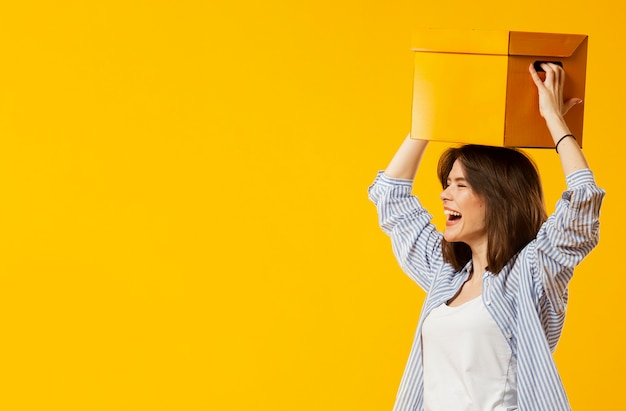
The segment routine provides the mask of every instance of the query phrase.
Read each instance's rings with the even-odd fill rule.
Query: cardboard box
[[[587,35],[496,31],[425,29],[414,32],[413,46],[415,62],[412,116],[412,137],[430,140],[518,147],[554,147],[553,141],[539,112],[537,90],[528,71],[528,64],[543,61],[556,62],[562,65],[566,73],[564,99],[575,97],[584,99],[588,40]],[[584,103],[573,107],[565,118],[572,132],[582,147]]]

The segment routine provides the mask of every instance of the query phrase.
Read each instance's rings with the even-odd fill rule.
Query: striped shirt
[[[568,293],[567,287],[575,267],[596,246],[599,236],[599,211],[605,192],[596,186],[592,172],[587,169],[577,171],[566,177],[567,189],[557,203],[555,211],[541,227],[536,237],[511,259],[500,273],[483,273],[482,301],[509,344],[518,364],[518,398],[520,411],[558,411],[571,409],[552,355],[563,329]],[[453,297],[468,278],[471,262],[459,271],[443,261],[441,245],[442,235],[431,222],[432,217],[412,194],[412,180],[390,178],[381,171],[369,189],[369,198],[376,205],[381,229],[391,237],[393,251],[402,269],[427,293],[409,357],[397,394],[394,411],[423,411],[423,376],[421,334],[422,324],[431,311]]]

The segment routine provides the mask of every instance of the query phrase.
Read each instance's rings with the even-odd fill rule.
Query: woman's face
[[[461,242],[465,243],[474,249],[482,244],[486,247],[487,235],[485,220],[485,204],[482,198],[476,195],[465,178],[464,169],[460,162],[456,159],[448,176],[446,187],[440,196],[443,202],[444,212],[446,215],[446,227],[444,233],[445,240],[449,242]]]

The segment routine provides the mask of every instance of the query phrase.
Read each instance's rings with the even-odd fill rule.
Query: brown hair
[[[517,149],[475,145],[465,145],[457,148],[450,148],[442,154],[438,166],[438,176],[444,190],[450,172],[455,161],[459,161],[464,169],[465,177],[472,190],[484,200],[486,209],[485,222],[488,236],[487,253],[488,270],[493,273],[499,273],[511,258],[535,237],[542,223],[547,219],[541,183],[536,166],[529,157]],[[450,243],[444,239],[442,245],[444,260],[459,270],[472,258],[471,249],[467,244],[459,242]]]

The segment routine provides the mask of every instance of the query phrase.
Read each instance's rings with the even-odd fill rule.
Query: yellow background
[[[5,1],[0,8],[0,177],[2,192],[0,250],[0,410],[390,410],[415,329],[423,294],[396,266],[386,237],[378,230],[374,208],[365,197],[376,170],[383,168],[410,127],[412,66],[411,27],[444,27],[580,33],[590,35],[584,148],[599,183],[609,192],[602,212],[602,243],[579,268],[571,286],[571,303],[564,334],[555,356],[575,410],[615,410],[623,408],[624,332],[623,203],[624,112],[626,35],[618,1],[531,2],[488,0],[481,2],[351,1],[76,1]],[[440,222],[435,163],[445,144],[433,143],[418,177],[423,181],[419,191]],[[552,150],[533,150],[544,178],[550,211],[564,186],[557,158]],[[450,95],[464,111],[464,95]]]

